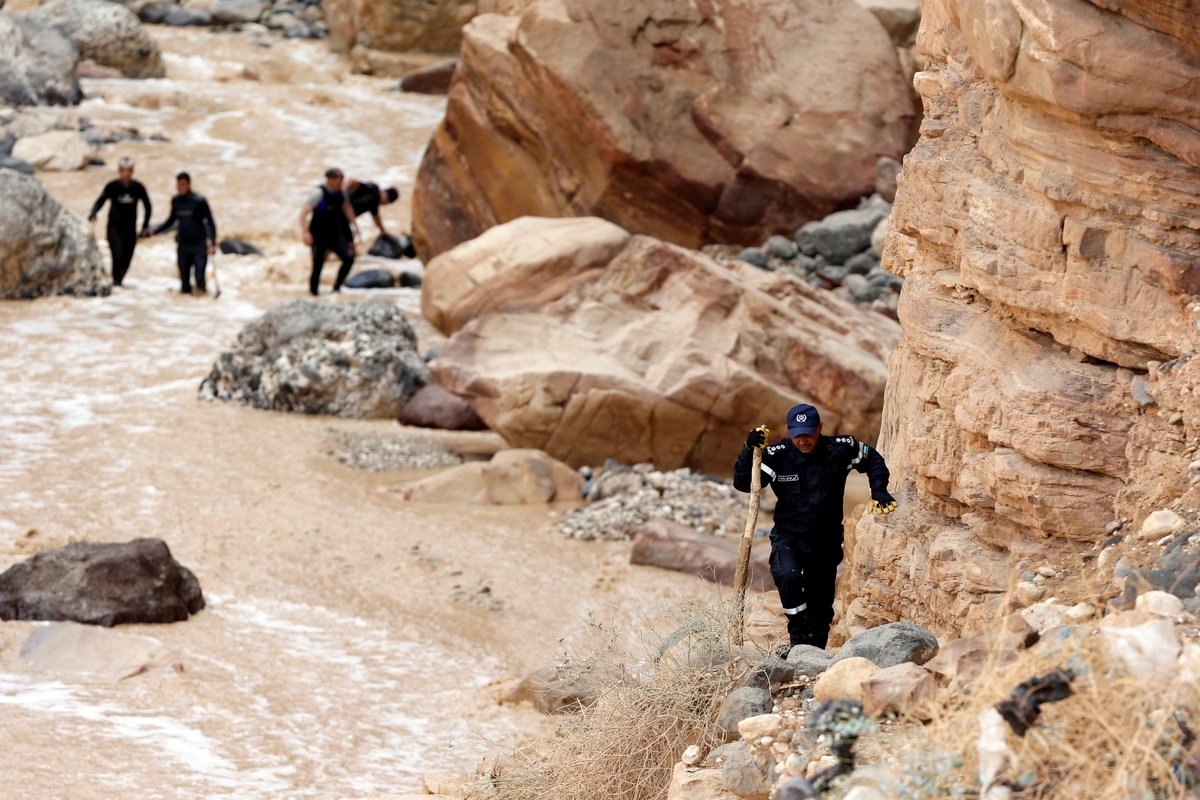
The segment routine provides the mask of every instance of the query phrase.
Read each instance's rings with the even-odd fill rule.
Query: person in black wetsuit
[[[201,195],[192,191],[190,175],[184,171],[177,175],[177,195],[172,198],[170,215],[167,220],[150,230],[153,235],[160,234],[177,225],[177,258],[181,281],[181,293],[192,294],[191,278],[194,270],[196,287],[201,295],[206,293],[205,275],[208,256],[214,254],[216,249],[217,231],[214,219],[206,199]]]
[[[143,184],[133,179],[134,163],[132,159],[123,156],[118,162],[118,172],[119,178],[108,183],[95,203],[88,218],[88,222],[94,222],[105,202],[110,202],[107,232],[112,261],[112,276],[114,285],[121,286],[130,266],[138,238],[137,221],[137,205],[140,201],[145,207],[143,230],[149,228],[152,208],[150,199]]]
[[[387,232],[379,214],[380,205],[388,205],[397,201],[399,197],[399,191],[393,187],[382,189],[376,184],[371,182],[360,182],[354,179],[347,179],[344,184],[356,218],[366,213],[370,213],[378,229],[381,236],[386,236]]]
[[[313,296],[318,295],[320,276],[327,254],[332,250],[341,260],[341,265],[332,291],[338,292],[351,271],[355,257],[354,244],[358,232],[355,212],[343,188],[344,176],[340,170],[332,168],[325,173],[326,181],[311,192],[305,203],[300,215],[303,241],[312,250],[312,270],[310,278],[310,291]]]
[[[870,510],[875,513],[890,514],[896,507],[896,500],[888,493],[889,469],[878,451],[847,435],[824,437],[818,410],[803,403],[789,410],[787,424],[789,436],[764,449],[761,470],[762,485],[771,485],[777,497],[771,540],[770,569],[787,618],[791,645],[804,644],[825,648],[832,617],[837,566],[842,560],[844,489],[851,468],[868,476],[871,490]],[[753,448],[766,445],[763,429],[751,430],[734,470],[734,487],[743,492],[750,491]]]

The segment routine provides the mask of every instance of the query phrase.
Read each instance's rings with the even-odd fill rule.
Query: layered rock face
[[[759,243],[769,234],[786,233],[871,193],[879,156],[899,157],[906,149],[913,105],[895,47],[877,20],[858,4],[836,0],[753,0],[736,4],[680,3],[664,0],[633,4],[596,0],[543,0],[515,16],[479,15],[464,31],[462,58],[451,87],[446,115],[425,154],[414,195],[414,240],[426,260],[498,224],[521,217],[599,216],[630,230],[693,248],[707,242]]]
[[[34,178],[11,169],[0,169],[0,299],[28,299],[52,295],[92,296],[109,294],[111,287],[99,250],[83,221],[71,214],[49,195],[42,184]]]
[[[900,330],[889,318],[856,308],[792,277],[769,273],[739,261],[722,265],[702,254],[637,235],[592,283],[574,283],[559,300],[535,310],[491,314],[474,319],[457,332],[429,368],[438,384],[469,400],[484,421],[515,447],[539,448],[575,467],[616,459],[623,463],[651,462],[661,469],[691,468],[728,475],[747,430],[763,422],[779,426],[790,406],[803,400],[819,405],[828,432],[845,432],[873,442],[878,429],[887,359]]]
[[[1200,108],[1194,86],[1200,75],[1200,34],[1194,13],[1177,4],[1087,2],[934,0],[926,3],[918,46],[931,60],[915,80],[926,106],[921,141],[905,160],[882,265],[907,279],[898,310],[905,338],[892,360],[880,445],[897,475],[902,509],[890,518],[865,517],[849,540],[841,634],[904,617],[952,634],[979,628],[997,616],[1025,558],[1063,558],[1106,537],[1105,525],[1116,516],[1140,517],[1187,490],[1187,465],[1195,456],[1197,370],[1187,359],[1197,348],[1200,238]]]
[[[348,51],[357,46],[374,50],[397,51],[420,50],[432,53],[454,53],[461,43],[463,26],[477,14],[477,0],[324,0],[325,19],[332,44],[339,50]]]

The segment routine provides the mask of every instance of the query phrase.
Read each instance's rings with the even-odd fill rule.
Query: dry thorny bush
[[[470,797],[500,800],[657,800],[665,796],[672,770],[687,745],[698,744],[705,751],[723,742],[715,724],[718,710],[731,685],[745,673],[758,650],[749,644],[739,649],[732,635],[732,602],[719,598],[707,604],[692,603],[672,610],[632,632],[590,619],[591,640],[563,655],[558,666],[560,675],[591,684],[598,694],[595,702],[583,711],[559,718],[555,737],[500,757],[472,789]]]
[[[933,720],[923,725],[912,719],[881,734],[893,740],[878,750],[891,752],[890,764],[876,776],[889,798],[978,797],[980,712],[1005,700],[1021,682],[1065,668],[1075,672],[1071,697],[1042,706],[1039,720],[1020,738],[1005,726],[1006,740],[1012,756],[995,783],[1008,783],[1011,800],[1141,800],[1196,797],[1189,788],[1200,775],[1200,748],[1192,731],[1197,727],[1197,687],[1193,679],[1174,680],[1166,674],[1141,680],[1130,676],[1119,663],[1104,636],[1089,628],[1059,629],[1048,633],[1039,645],[1011,661],[993,652],[980,677],[964,688],[964,693],[935,711]]]
[[[1041,716],[1022,738],[1005,730],[1012,757],[997,779],[1011,786],[1010,800],[1135,800],[1196,798],[1190,788],[1200,774],[1200,745],[1191,731],[1200,729],[1200,688],[1193,677],[1174,669],[1144,680],[1131,677],[1121,666],[1104,635],[1091,626],[1049,632],[1038,645],[1020,654],[992,652],[979,676],[953,695],[944,694],[930,721],[903,719],[884,725],[860,741],[860,769],[834,786],[827,796],[835,799],[866,778],[893,798],[980,797],[978,748],[980,712],[1009,697],[1016,685],[1064,667],[1075,672],[1072,697],[1042,706]],[[729,689],[762,654],[762,647],[736,648],[731,633],[731,602],[719,599],[707,605],[692,604],[661,617],[636,634],[592,622],[593,639],[562,658],[560,673],[591,682],[598,690],[598,700],[587,710],[560,718],[556,736],[498,758],[471,791],[472,798],[503,800],[657,800],[665,796],[674,764],[688,745],[699,744],[704,752],[722,743],[714,719]]]

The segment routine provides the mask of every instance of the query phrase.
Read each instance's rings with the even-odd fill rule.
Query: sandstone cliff
[[[1140,517],[1185,492],[1200,416],[1194,396],[1197,370],[1187,359],[1197,346],[1200,274],[1193,266],[1200,251],[1200,94],[1200,29],[1195,11],[1178,4],[1069,0],[926,0],[918,47],[930,60],[914,82],[926,106],[921,140],[905,160],[882,265],[907,279],[898,311],[905,336],[891,362],[880,447],[894,467],[902,510],[890,518],[864,518],[848,541],[841,633],[903,617],[951,634],[980,627],[1000,612],[1020,561],[1036,557],[1063,560],[1107,536],[1105,525],[1116,516]]]
[[[515,16],[482,15],[465,28],[462,57],[450,91],[446,116],[429,145],[414,193],[414,240],[426,260],[501,223],[523,216],[599,216],[630,230],[690,247],[713,241],[757,244],[770,234],[787,233],[871,193],[879,156],[899,157],[907,148],[913,104],[896,48],[880,23],[864,7],[839,0],[755,0],[734,4],[651,2],[633,4],[596,0],[542,0]]]
[[[335,49],[345,52],[357,47],[387,51],[415,50],[433,53],[454,53],[462,41],[462,27],[477,14],[477,0],[325,0],[324,9],[331,42]]]

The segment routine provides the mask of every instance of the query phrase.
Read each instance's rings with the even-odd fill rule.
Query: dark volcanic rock
[[[469,403],[438,385],[431,383],[418,390],[404,407],[397,420],[402,424],[418,427],[451,430],[486,430],[487,426],[479,417]]]
[[[922,626],[907,622],[896,622],[870,629],[851,638],[839,651],[834,663],[852,657],[865,657],[881,668],[885,668],[908,662],[921,665],[937,655],[939,648],[936,637]]]
[[[252,255],[265,256],[264,252],[254,244],[237,239],[227,238],[221,241],[219,246],[220,252],[224,254],[243,255]]]
[[[416,335],[399,307],[381,298],[360,303],[328,304],[301,299],[282,304],[243,328],[233,348],[222,354],[200,388],[200,399],[232,401],[258,408],[357,418],[396,418],[418,389],[430,382],[429,371],[416,349]]]
[[[396,236],[389,234],[383,234],[378,237],[369,250],[368,254],[373,256],[392,259],[409,258],[415,257],[416,253],[410,237],[406,234]]]
[[[191,572],[172,557],[168,547],[162,540],[142,538],[126,543],[75,543],[56,550],[44,551],[0,574],[0,620],[54,621],[66,620],[109,627],[119,624],[176,622],[185,620],[205,606],[199,583]]]
[[[354,274],[343,283],[346,288],[363,289],[393,288],[396,283],[395,277],[387,271],[378,269],[370,269]]]

